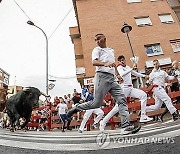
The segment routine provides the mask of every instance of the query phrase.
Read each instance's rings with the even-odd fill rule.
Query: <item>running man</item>
[[[116,67],[115,63],[114,50],[106,46],[106,38],[104,34],[96,34],[95,39],[95,41],[97,45],[98,46],[94,48],[92,52],[92,60],[93,66],[96,66],[95,82],[94,89],[94,100],[90,101],[80,104],[77,105],[68,111],[67,115],[70,117],[75,113],[79,111],[93,109],[101,107],[104,98],[108,91],[111,94],[115,101],[118,105],[119,111],[119,113],[121,117],[121,133],[124,134],[136,133],[140,130],[141,126],[139,124],[138,126],[130,125],[130,116],[129,114],[125,96],[120,86],[116,80],[115,79],[115,67]],[[119,77],[119,74],[116,74],[117,77]]]
[[[177,110],[173,105],[171,99],[166,92],[165,87],[166,80],[174,80],[175,77],[174,76],[170,76],[164,71],[160,69],[160,64],[158,60],[156,59],[154,60],[153,61],[154,69],[152,71],[149,76],[149,84],[150,82],[153,86],[153,90],[152,90],[155,97],[155,105],[147,106],[146,108],[146,112],[157,110],[161,107],[163,102],[164,102],[167,108],[172,115],[174,121],[178,119],[179,118],[179,114]]]
[[[141,123],[146,122],[152,121],[154,119],[149,117],[146,114],[147,95],[145,92],[139,89],[135,88],[133,88],[132,80],[131,75],[133,75],[137,77],[143,77],[148,78],[148,76],[144,75],[133,70],[135,67],[136,69],[136,64],[133,65],[133,68],[130,68],[130,67],[126,65],[126,61],[124,56],[122,55],[121,54],[118,58],[118,65],[117,70],[120,75],[122,78],[120,82],[121,87],[122,87],[126,98],[129,97],[137,98],[140,100],[141,104],[141,114],[140,121]],[[119,111],[117,103],[112,110],[100,121],[100,128],[99,126],[100,131],[104,131],[104,128],[111,117],[112,117]]]

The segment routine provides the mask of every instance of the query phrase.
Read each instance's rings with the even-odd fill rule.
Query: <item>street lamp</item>
[[[132,46],[130,40],[129,35],[128,35],[131,30],[132,30],[132,26],[131,26],[124,22],[122,29],[121,27],[121,32],[126,33],[126,35],[128,39],[128,41],[131,51],[133,57],[129,59],[132,61],[132,62],[137,64],[139,59],[139,57],[135,56]],[[138,89],[141,84],[143,87],[143,83],[140,81],[138,80],[140,79],[137,79],[137,83]]]
[[[133,62],[136,63],[137,63],[139,59],[137,56],[135,56],[132,46],[130,40],[129,35],[128,35],[131,30],[132,30],[132,26],[131,26],[124,22],[124,24],[122,28],[121,27],[121,32],[126,33],[126,35],[128,39],[129,44],[131,51],[133,57],[129,59]]]
[[[48,95],[48,39],[46,33],[42,30],[44,29],[42,29],[36,25],[31,21],[29,21],[26,23],[37,28],[41,30],[43,33],[45,37],[46,41],[46,95]]]

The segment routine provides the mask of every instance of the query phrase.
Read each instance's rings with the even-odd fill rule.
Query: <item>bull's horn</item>
[[[30,89],[31,88],[25,87],[24,86],[23,91],[26,91]]]
[[[41,92],[42,95],[46,97],[48,97],[48,95],[47,95],[43,92]]]

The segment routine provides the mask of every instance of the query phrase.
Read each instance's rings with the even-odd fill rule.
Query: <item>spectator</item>
[[[93,113],[94,113],[98,116],[95,118],[94,119],[93,127],[96,128],[97,128],[97,125],[98,123],[102,118],[104,114],[104,113],[101,108],[95,108],[97,109],[92,109],[86,110],[82,121],[78,131],[80,132],[78,133],[82,133],[84,130],[84,126],[85,128],[86,123],[92,114]],[[86,92],[84,98],[85,96],[85,102],[86,102],[90,101],[94,99],[94,93],[93,95],[94,91],[94,87],[95,86],[91,85],[89,86],[89,90]]]
[[[54,99],[54,106],[57,106],[60,102],[60,101],[58,97],[57,95]]]
[[[88,93],[88,88],[84,85],[82,87],[82,94],[84,97],[87,91]]]
[[[40,126],[42,130],[45,130],[46,128],[46,126],[48,122],[47,121],[50,116],[51,109],[50,111],[49,105],[47,106],[42,110],[41,111],[41,116],[40,120],[41,126]]]
[[[67,105],[69,103],[69,99],[68,99],[67,95],[64,95],[64,100]]]
[[[64,128],[65,130],[66,121],[68,121],[67,126],[67,130],[71,130],[70,126],[71,120],[71,118],[68,118],[66,114],[67,108],[68,110],[67,104],[65,104],[65,102],[63,98],[61,96],[60,101],[60,102],[57,106],[55,110],[58,110],[58,113],[63,124],[62,128],[62,132],[65,132]]]
[[[75,92],[72,99],[74,103],[75,104],[80,103],[81,97],[81,95],[77,92]]]
[[[67,94],[68,100],[70,101],[72,99],[71,94]]]
[[[171,91],[179,91],[180,79],[180,71],[179,62],[178,61],[174,61],[172,64],[173,69],[172,72],[172,76],[175,76],[176,78],[172,84]]]

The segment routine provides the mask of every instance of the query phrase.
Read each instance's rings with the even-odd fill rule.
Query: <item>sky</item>
[[[77,26],[77,24],[73,7],[72,0],[3,0],[0,4],[0,56],[1,58],[0,63],[0,67],[8,73],[10,74],[9,85],[28,86],[33,86],[38,88],[45,93],[46,83],[46,43],[45,38],[42,32],[37,28],[33,26],[27,24],[27,21],[30,20],[34,22],[38,26],[43,29],[47,36],[49,45],[48,50],[49,56],[49,79],[56,79],[55,86],[49,93],[52,97],[57,96],[63,96],[64,94],[73,93],[73,89],[77,89],[80,93],[80,86],[76,78],[76,72],[74,51],[74,47],[72,43],[70,38],[69,27]],[[68,14],[69,10],[71,12]],[[20,10],[19,5],[21,8]]]

